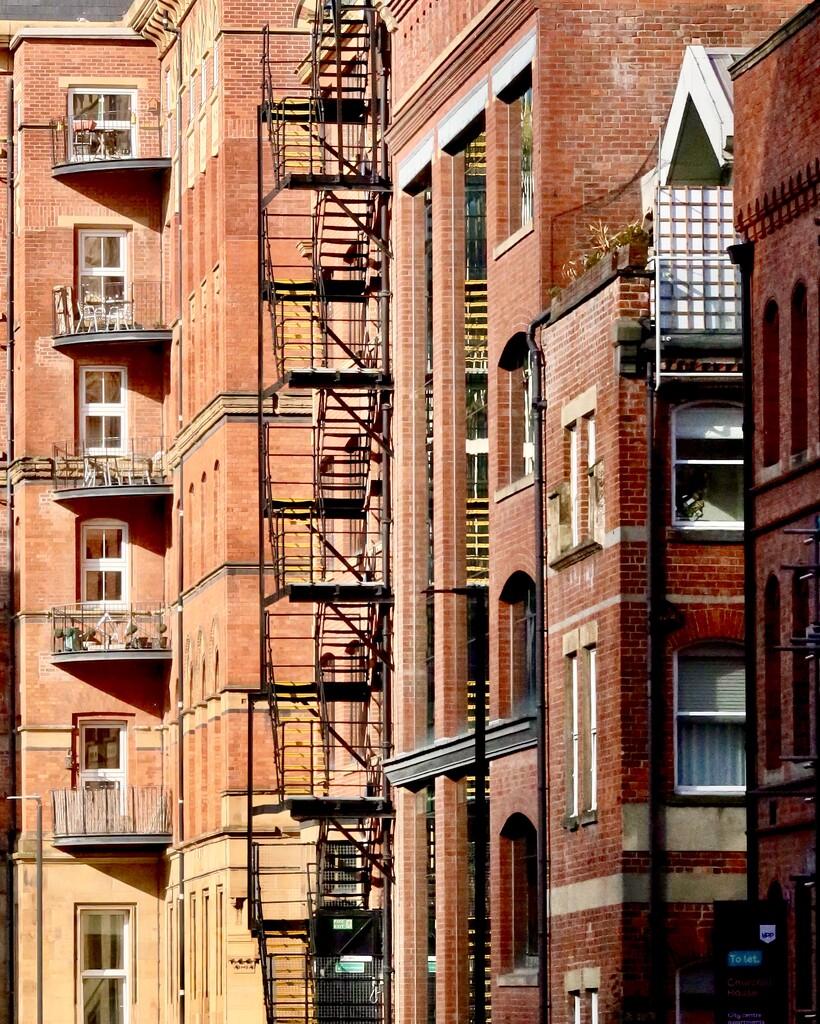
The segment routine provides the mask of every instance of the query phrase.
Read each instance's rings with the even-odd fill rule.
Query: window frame
[[[74,105],[73,101],[75,95],[117,96],[124,95],[129,96],[131,100],[131,112],[129,121],[109,121],[105,122],[108,129],[123,131],[128,130],[130,137],[130,153],[113,159],[137,159],[139,155],[138,148],[139,134],[137,130],[138,89],[119,87],[104,86],[79,86],[68,89],[67,99],[68,143],[69,148],[68,153],[70,162],[80,162],[80,158],[75,149],[75,131],[74,127],[75,117],[73,109]]]
[[[734,402],[694,402],[679,405],[673,409],[671,428],[671,472],[670,493],[671,519],[673,528],[684,530],[725,530],[741,532],[744,528],[744,520],[691,519],[681,518],[678,512],[678,466],[741,466],[740,493],[740,502],[742,511],[743,491],[742,466],[743,468],[742,405]],[[679,423],[683,414],[695,410],[735,410],[741,414],[740,459],[716,458],[678,459]]]
[[[122,993],[122,1017],[119,1024],[130,1024],[134,971],[133,951],[135,947],[134,938],[134,928],[135,908],[129,905],[109,904],[84,904],[75,904],[75,930],[77,946],[76,966],[77,974],[77,1016],[78,1024],[87,1024],[84,994],[84,980],[89,979],[119,979],[123,980]],[[83,919],[92,915],[122,915],[124,919],[121,936],[123,968],[86,968]]]
[[[77,782],[80,790],[98,788],[87,784],[95,782],[114,782],[120,793],[124,794],[127,784],[127,722],[115,719],[100,719],[91,718],[82,720],[78,723],[79,733],[79,749]],[[85,757],[85,734],[88,729],[112,728],[118,731],[120,769],[93,769],[84,767]]]
[[[81,600],[83,604],[91,604],[103,609],[123,608],[128,602],[130,550],[129,545],[129,527],[124,521],[111,519],[92,519],[81,524],[80,539],[81,546],[80,560]],[[122,531],[121,545],[122,557],[118,559],[101,558],[95,559],[85,558],[87,532],[93,529],[117,529]],[[121,572],[120,598],[113,600],[106,599],[96,600],[87,598],[86,571],[111,572]]]
[[[77,295],[79,305],[95,305],[104,307],[113,302],[127,302],[129,293],[128,270],[128,231],[124,229],[97,229],[89,228],[80,230],[77,237]],[[92,238],[98,239],[117,238],[120,243],[120,262],[116,268],[87,266],[85,262],[85,241]],[[83,283],[84,279],[97,280],[104,284],[105,280],[122,278],[122,295],[118,298],[106,298],[105,287],[100,288],[99,299],[86,298]]]
[[[79,433],[82,452],[89,455],[110,456],[123,455],[127,452],[128,401],[128,379],[127,368],[119,366],[90,365],[81,367],[80,378]],[[120,397],[120,403],[92,402],[87,401],[87,376],[92,373],[118,373],[120,377]],[[120,417],[120,445],[110,447],[104,446],[91,446],[88,441],[87,420],[94,415],[104,418]]]
[[[744,784],[740,786],[728,784],[708,785],[683,785],[679,782],[680,764],[680,724],[682,719],[701,721],[707,723],[742,724],[745,732],[747,717],[744,698],[744,711],[742,715],[736,712],[707,711],[703,712],[682,712],[679,705],[680,685],[680,658],[732,658],[740,663],[745,671],[744,647],[739,641],[716,638],[685,647],[675,652],[673,660],[674,722],[673,734],[674,746],[674,792],[683,795],[713,794],[744,795],[746,791],[745,764],[744,759]]]
[[[587,704],[589,737],[589,790],[586,811],[591,814],[596,814],[598,807],[598,709],[597,647],[593,645],[586,649],[587,658],[588,694]]]
[[[507,238],[532,228],[535,219],[534,112],[533,68],[530,62],[504,90],[497,94],[497,99],[504,107],[504,122],[502,130],[506,137],[506,166],[507,176],[505,204],[506,223],[502,235]],[[529,145],[528,150],[525,142],[527,131],[529,132]]]

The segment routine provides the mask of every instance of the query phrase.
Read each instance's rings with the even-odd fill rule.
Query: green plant
[[[133,636],[138,630],[138,627],[134,621],[132,620],[127,627],[124,633],[129,636]]]
[[[575,280],[592,267],[601,261],[605,255],[633,242],[647,243],[650,237],[640,223],[636,221],[614,231],[602,221],[589,225],[589,247],[587,251],[564,264],[562,271],[568,281]]]
[[[168,627],[164,622],[160,622],[157,628],[158,634],[163,634],[167,631]]]
[[[61,628],[59,628],[54,631],[54,635],[55,639],[63,639],[65,636],[65,631]]]

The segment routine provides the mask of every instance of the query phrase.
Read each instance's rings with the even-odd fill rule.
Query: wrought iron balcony
[[[81,847],[148,846],[165,847],[172,842],[171,811],[169,793],[161,787],[133,786],[122,788],[113,784],[108,788],[88,788],[52,791],[52,802],[54,845],[61,847]]]
[[[104,659],[115,660],[168,660],[172,653],[167,636],[166,611],[161,605],[114,602],[87,602],[52,608],[52,658],[56,661],[76,661]]]
[[[163,138],[159,108],[138,115],[134,113],[122,119],[62,116],[52,121],[52,166],[54,175],[58,177],[100,171],[125,170],[155,172],[170,169],[170,157],[163,152]]]
[[[170,476],[162,437],[130,438],[118,448],[101,448],[78,442],[67,442],[53,447],[56,500],[63,503],[89,497],[107,497],[121,494],[131,496],[159,496],[171,493]]]
[[[144,281],[127,284],[120,280],[119,284],[99,278],[101,283],[109,292],[106,298],[83,287],[78,294],[73,285],[57,285],[52,290],[52,333],[57,347],[74,344],[106,341],[155,343],[170,340],[172,330],[167,326],[163,305],[163,285],[161,281]]]

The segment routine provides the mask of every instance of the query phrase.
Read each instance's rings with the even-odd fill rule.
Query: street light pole
[[[36,974],[37,1024],[43,1024],[43,865],[42,861],[43,845],[42,810],[42,797],[38,794],[27,795],[9,796],[8,800],[15,801],[32,800],[36,801],[36,958]]]

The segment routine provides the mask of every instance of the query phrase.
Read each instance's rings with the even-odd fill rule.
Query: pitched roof
[[[662,141],[660,159],[661,182],[697,180],[701,183],[708,180],[709,172],[716,173],[730,160],[734,133],[733,90],[728,68],[743,54],[743,50],[713,49],[692,45],[687,47],[678,83]]]

